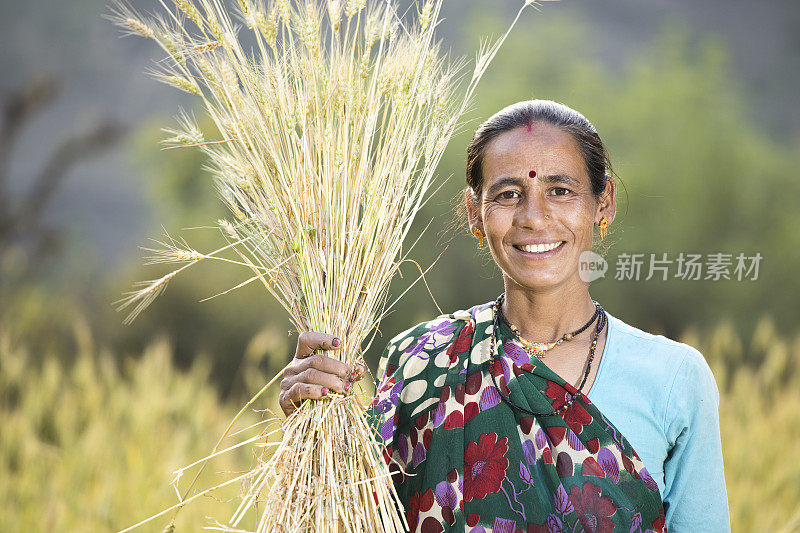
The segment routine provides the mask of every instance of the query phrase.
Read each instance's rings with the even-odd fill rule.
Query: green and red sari
[[[491,378],[512,402],[536,413],[552,412],[569,401],[577,391],[536,358],[530,358],[504,323],[498,327],[495,363],[489,361],[493,323],[492,302],[418,325],[391,340],[380,362],[384,371],[371,412],[377,419],[377,430],[386,446],[385,453],[412,532],[466,531],[471,533],[562,532],[665,532],[665,514],[658,487],[625,437],[582,394],[560,415],[531,416],[504,403]]]

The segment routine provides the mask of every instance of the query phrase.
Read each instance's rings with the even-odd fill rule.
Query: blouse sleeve
[[[667,530],[673,533],[690,532],[730,532],[729,512],[724,473],[719,420],[719,393],[713,374],[704,357],[698,350],[689,346],[676,373],[667,399],[663,425],[668,442],[671,447],[664,465],[665,485],[664,498]]]

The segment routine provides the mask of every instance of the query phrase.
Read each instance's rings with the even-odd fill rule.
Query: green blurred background
[[[159,277],[168,271],[142,265],[140,249],[166,230],[204,251],[221,242],[211,226],[224,214],[198,153],[159,149],[160,128],[172,126],[179,107],[195,110],[196,102],[148,78],[142,71],[161,55],[148,42],[118,38],[117,29],[102,19],[104,1],[82,0],[57,5],[3,1],[0,97],[5,108],[0,143],[0,502],[0,531],[94,531],[124,527],[174,503],[170,472],[208,453],[241,403],[286,363],[294,341],[287,319],[262,288],[251,286],[202,304],[197,302],[247,279],[248,271],[202,264],[176,280],[132,326],[125,326],[111,304],[136,281]],[[791,459],[800,451],[800,310],[795,272],[800,264],[800,127],[800,39],[800,7],[794,2],[563,0],[527,13],[487,73],[463,128],[450,145],[438,171],[445,184],[418,218],[419,229],[433,222],[412,256],[425,268],[445,251],[427,277],[436,304],[421,283],[409,292],[380,326],[382,334],[366,357],[374,372],[381,345],[397,332],[439,313],[489,301],[501,291],[500,276],[487,252],[479,253],[454,207],[463,183],[464,151],[476,125],[503,106],[531,97],[558,100],[587,115],[608,145],[621,185],[607,256],[612,271],[591,285],[591,295],[614,315],[637,327],[694,345],[708,358],[720,386],[723,447],[734,531],[800,531],[800,465]],[[758,279],[615,281],[612,267],[620,254],[668,254],[673,260],[680,253],[762,255]],[[504,30],[518,2],[449,0],[441,30],[446,45],[457,55],[473,55],[481,37]],[[181,529],[196,530],[208,514],[222,518],[231,506],[206,497],[182,516]],[[253,455],[245,451],[226,458],[205,480],[250,466]],[[396,295],[415,277],[416,267],[408,263],[393,289]],[[137,8],[157,11],[158,3],[139,1]]]

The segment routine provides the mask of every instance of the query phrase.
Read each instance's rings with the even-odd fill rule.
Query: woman
[[[516,104],[497,113],[478,129],[468,149],[466,203],[470,228],[481,247],[486,243],[503,276],[504,293],[496,300],[420,324],[392,339],[381,360],[382,378],[373,407],[412,531],[589,531],[726,531],[730,529],[720,441],[717,384],[701,353],[688,345],[641,331],[608,314],[589,294],[589,284],[579,269],[581,254],[592,249],[594,225],[603,239],[606,227],[614,220],[616,191],[607,153],[593,126],[580,113],[552,101],[537,100]],[[345,392],[363,373],[314,352],[336,348],[339,341],[319,332],[300,335],[296,358],[282,382],[281,404],[287,413],[303,398],[320,398],[330,391]]]

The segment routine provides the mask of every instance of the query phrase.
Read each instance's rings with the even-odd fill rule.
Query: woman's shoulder
[[[718,390],[712,370],[700,350],[690,345],[659,334],[655,334],[645,331],[609,314],[610,338],[607,342],[611,352],[610,357],[620,362],[640,377],[642,385],[665,394],[669,403],[674,404],[676,397],[699,397],[718,398]]]
[[[706,364],[705,358],[698,349],[686,343],[675,340],[660,334],[654,334],[638,328],[612,315],[607,312],[609,323],[609,334],[611,338],[608,342],[612,350],[645,363],[649,362],[664,367],[665,370],[669,368],[677,368],[688,363],[694,366]]]
[[[400,366],[413,366],[403,373],[417,375],[430,360],[436,363],[436,357],[446,350],[465,330],[470,330],[474,325],[484,307],[491,304],[483,304],[467,309],[458,310],[450,313],[440,315],[430,320],[419,323],[401,332],[390,339],[381,359],[379,370],[383,370],[383,376],[395,373]]]
[[[659,348],[665,351],[680,352],[691,346],[660,334],[654,334],[643,330],[622,320],[622,319],[614,316],[606,311],[610,323],[619,336],[628,338],[629,342],[635,342],[642,345],[649,345],[654,348]]]

